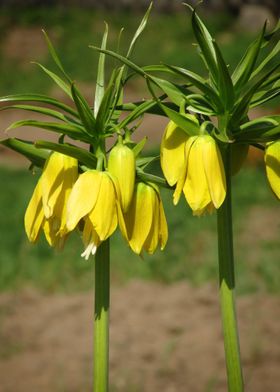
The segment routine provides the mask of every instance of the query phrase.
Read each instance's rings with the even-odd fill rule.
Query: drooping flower
[[[24,220],[26,233],[30,242],[36,242],[39,237],[42,228],[46,238],[50,246],[61,248],[66,238],[65,228],[66,218],[66,204],[72,187],[78,176],[78,163],[76,159],[57,152],[52,152],[46,162],[42,174],[36,186],[26,211]]]
[[[111,176],[108,172],[103,172],[95,170],[90,170],[80,175],[73,187],[67,205],[67,211],[66,230],[71,231],[77,226],[79,222],[84,222],[83,233],[83,240],[85,249],[81,256],[87,260],[90,255],[94,255],[100,243],[108,238],[116,229],[118,220],[117,215],[117,208],[118,190]]]
[[[153,255],[159,244],[161,250],[163,250],[166,244],[168,237],[168,229],[164,211],[159,191],[155,185],[152,185],[141,182],[136,184],[131,204],[129,209],[123,216],[123,222],[120,218],[119,222],[120,228],[123,235],[131,248],[136,254],[140,254],[144,250]]]
[[[278,199],[280,199],[280,141],[274,141],[276,142],[267,143],[265,151],[264,160],[265,158],[266,171],[267,177],[272,190]]]
[[[167,126],[161,143],[160,154],[161,166],[166,179],[169,185],[172,186],[178,182],[180,176],[185,165],[185,144],[189,137],[187,134],[172,121],[170,121]]]
[[[176,188],[173,197],[173,201],[176,206],[183,190],[186,199],[192,210],[194,215],[201,215],[206,212],[210,212],[215,208],[219,208],[223,202],[226,194],[226,185],[224,169],[222,159],[218,145],[210,135],[206,134],[188,137],[184,137],[182,129],[173,127],[171,133],[168,129],[164,136],[164,140],[161,145],[161,163],[163,172],[169,184],[173,186],[176,182]],[[172,168],[174,168],[174,172],[172,175]]]
[[[133,194],[135,182],[135,173],[136,169],[135,158],[133,151],[128,147],[121,143],[118,143],[111,151],[109,156],[108,163],[108,170],[116,179],[118,181],[120,193],[120,201],[122,209],[125,213],[127,211],[131,202]]]

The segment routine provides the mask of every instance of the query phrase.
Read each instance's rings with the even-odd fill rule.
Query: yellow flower
[[[120,195],[120,201],[122,209],[125,213],[127,211],[131,202],[134,189],[135,181],[135,173],[136,169],[135,158],[133,151],[129,148],[123,144],[119,143],[111,150],[108,161],[108,170],[117,180],[119,185]]]
[[[83,233],[83,241],[85,246],[85,250],[81,256],[87,260],[90,255],[94,255],[101,241],[106,240],[115,230],[117,226],[117,203],[118,195],[116,185],[109,173],[95,170],[90,170],[80,175],[73,187],[67,205],[67,214],[66,227],[67,231],[71,231],[77,226],[79,222],[84,222]]]
[[[172,186],[177,183],[185,164],[185,154],[184,150],[185,146],[185,142],[188,140],[189,136],[172,121],[170,121],[167,126],[161,143],[160,153],[161,165],[164,174],[167,181],[170,186]]]
[[[158,189],[154,185],[150,185],[140,182],[136,184],[131,204],[129,210],[123,216],[124,220],[119,219],[119,224],[123,235],[128,242],[131,248],[136,254],[140,254],[144,248],[150,254],[154,253],[159,244],[162,251],[166,244],[168,236],[168,229],[162,203]]]
[[[272,190],[278,199],[280,199],[280,141],[276,141],[274,142],[268,143],[266,146],[264,159],[265,157],[266,172],[268,180]]]
[[[65,234],[66,212],[66,204],[72,187],[78,176],[78,163],[76,159],[57,152],[53,152],[46,161],[42,174],[36,186],[26,211],[24,220],[26,233],[30,242],[36,242],[39,237],[42,228],[46,238],[50,246],[61,248],[66,238]]]
[[[161,163],[163,172],[170,185],[176,184],[176,188],[173,197],[173,201],[175,205],[178,203],[181,193],[183,192],[188,203],[193,211],[193,215],[201,215],[206,212],[210,212],[215,208],[219,208],[223,202],[226,194],[226,184],[223,163],[219,149],[214,139],[208,134],[183,138],[181,128],[175,128],[169,136],[169,144],[171,147],[166,152],[166,139],[161,146]],[[172,178],[172,168],[174,168],[174,173]],[[167,132],[163,138],[167,139]]]

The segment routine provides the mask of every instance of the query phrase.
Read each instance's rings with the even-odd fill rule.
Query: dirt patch
[[[3,54],[4,58],[8,58],[15,61],[25,68],[30,68],[30,61],[40,61],[45,59],[48,55],[48,49],[42,32],[39,27],[31,27],[15,26],[8,32],[3,45]]]
[[[111,341],[110,362],[112,391],[129,392],[183,391],[202,392],[206,391],[221,392],[226,391],[226,385],[223,344],[216,289],[209,286],[193,288],[183,282],[169,286],[140,282],[133,282],[126,286],[112,289],[111,326]],[[0,352],[0,366],[1,392],[51,392],[65,391],[69,392],[90,391],[92,382],[91,370],[92,366],[92,294],[42,296],[35,292],[25,292],[20,295],[4,294],[0,296],[1,345]],[[279,391],[280,378],[279,374],[280,356],[280,299],[276,297],[254,295],[238,299],[238,310],[241,338],[241,344],[247,392]]]

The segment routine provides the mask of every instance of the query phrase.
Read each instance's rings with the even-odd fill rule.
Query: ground
[[[178,283],[169,286],[146,282],[134,281],[122,287],[113,288],[111,299],[111,346],[110,350],[111,388],[112,392],[150,392],[163,391],[222,392],[226,391],[226,384],[223,345],[218,300],[216,287],[206,285],[197,289],[185,283]],[[0,296],[1,329],[0,368],[1,392],[62,392],[91,391],[93,298],[91,293],[67,295],[43,295],[33,291],[23,291],[21,295],[5,293]],[[238,298],[237,302],[246,388],[246,392],[278,392],[280,379],[279,373],[280,357],[279,333],[280,327],[280,297],[259,294]]]

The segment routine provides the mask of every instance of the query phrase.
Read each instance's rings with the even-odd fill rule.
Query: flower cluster
[[[162,250],[167,242],[167,225],[159,191],[155,185],[141,182],[135,183],[135,160],[133,151],[123,144],[117,144],[112,150],[109,157],[108,170],[102,171],[94,169],[85,171],[78,176],[78,164],[77,160],[60,153],[54,152],[50,154],[26,211],[25,218],[25,227],[28,238],[32,242],[37,241],[41,227],[49,244],[61,249],[68,234],[77,227],[82,233],[82,237],[85,249],[81,256],[87,260],[90,256],[95,254],[98,246],[113,234],[119,224],[122,233],[132,250],[139,255],[144,250],[153,254],[159,245]]]

